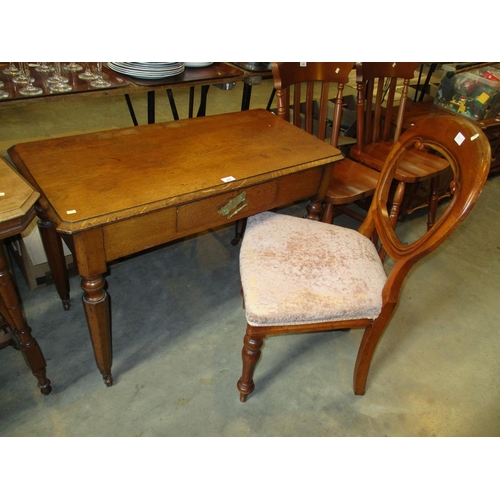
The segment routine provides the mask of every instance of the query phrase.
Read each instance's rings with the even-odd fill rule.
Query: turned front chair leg
[[[320,221],[323,210],[323,204],[319,201],[317,199],[313,199],[307,204],[306,209],[307,211],[304,217],[305,218],[312,220]]]
[[[240,392],[240,401],[245,402],[249,394],[253,393],[254,387],[253,376],[256,365],[261,355],[261,348],[263,344],[263,338],[253,338],[246,334],[244,338],[244,345],[242,351],[242,356],[243,364],[242,375],[237,384],[237,387]]]
[[[0,300],[2,303],[2,311],[5,320],[9,325],[17,340],[18,346],[33,374],[38,379],[38,386],[43,395],[48,395],[52,391],[51,382],[46,376],[46,362],[42,352],[36,340],[31,336],[31,329],[26,322],[19,299],[2,256],[0,254]]]

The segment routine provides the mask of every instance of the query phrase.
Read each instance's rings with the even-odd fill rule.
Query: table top
[[[9,154],[22,174],[42,192],[49,205],[56,227],[60,232],[73,233],[194,200],[206,198],[214,194],[264,182],[272,178],[331,163],[342,158],[340,151],[265,110],[253,110],[188,119],[19,144],[9,149]]]
[[[0,234],[1,238],[5,238],[21,232],[31,221],[34,215],[33,208],[39,197],[39,193],[35,191],[21,175],[17,172],[2,158],[0,158]]]
[[[62,69],[62,73],[70,79],[70,84],[74,87],[73,91],[58,93],[51,92],[47,82],[47,76],[39,73],[35,68],[31,68],[31,76],[35,78],[33,85],[43,88],[45,93],[36,96],[29,97],[19,94],[20,87],[12,82],[12,78],[2,72],[7,67],[9,63],[0,63],[0,79],[4,84],[3,90],[9,92],[10,98],[0,99],[0,107],[15,107],[38,102],[42,100],[59,100],[71,98],[75,96],[97,97],[112,95],[141,93],[147,91],[160,91],[173,88],[186,87],[197,85],[205,85],[229,83],[243,81],[252,73],[229,63],[215,62],[211,65],[206,67],[188,68],[181,74],[166,78],[158,79],[140,79],[118,73],[108,68],[104,62],[103,67],[104,77],[112,84],[109,88],[99,89],[92,88],[90,83],[79,78],[78,74]],[[95,70],[96,63],[89,63]],[[61,63],[62,68],[66,63]]]

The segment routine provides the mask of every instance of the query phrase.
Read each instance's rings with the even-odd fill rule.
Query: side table
[[[500,116],[480,120],[474,122],[485,134],[490,143],[491,151],[491,160],[490,173],[492,173],[500,171]],[[405,115],[405,121],[403,125],[405,130],[418,122],[424,119],[437,114],[452,114],[452,112],[443,109],[433,104],[433,101],[426,101],[416,103],[408,102]]]
[[[37,342],[31,334],[31,329],[26,322],[20,301],[2,253],[0,253],[0,314],[8,326],[0,344],[4,346],[12,343],[19,348],[32,372],[38,381],[38,385],[43,395],[48,395],[52,389],[50,381],[46,376],[46,363],[42,352]],[[40,195],[2,158],[0,162],[0,238],[3,239],[20,233],[26,228],[35,216],[34,206]],[[9,342],[9,328],[15,338],[14,342]]]

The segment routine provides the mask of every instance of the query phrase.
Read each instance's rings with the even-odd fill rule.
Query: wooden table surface
[[[57,268],[64,273],[62,248],[54,236],[55,231],[63,235],[74,256],[85,294],[83,298],[97,364],[108,386],[112,384],[109,309],[103,275],[107,269],[107,262],[173,240],[315,195],[320,201],[326,193],[334,162],[343,159],[340,151],[265,110],[253,110],[220,115],[182,120],[20,144],[9,149],[9,154],[21,172],[41,193],[38,215],[41,219],[42,237],[58,291],[63,301],[69,301],[69,286],[67,277],[59,279]]]
[[[34,206],[39,197],[39,193],[34,190],[19,173],[14,170],[3,158],[0,159],[0,237],[3,239],[22,232],[28,225],[35,216]]]

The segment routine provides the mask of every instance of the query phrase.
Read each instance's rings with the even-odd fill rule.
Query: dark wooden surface
[[[9,92],[10,98],[0,100],[0,106],[5,103],[22,100],[24,101],[34,99],[38,100],[43,98],[86,93],[90,92],[95,93],[104,90],[92,87],[90,81],[83,80],[78,77],[79,72],[72,72],[64,69],[65,62],[61,62],[61,74],[70,80],[67,82],[73,87],[73,91],[61,93],[55,92],[49,89],[49,84],[47,80],[54,73],[42,73],[37,71],[35,67],[31,67],[31,77],[35,79],[33,85],[44,90],[43,94],[36,96],[24,96],[18,92],[24,85],[13,83],[11,75],[6,75],[2,72],[10,64],[4,63],[0,64],[0,80],[4,82],[3,90]],[[103,65],[103,75],[104,79],[111,83],[111,87],[104,89],[108,92],[114,89],[126,87],[130,85],[130,81],[123,75],[117,73],[109,69]],[[89,63],[95,72],[96,62]],[[16,67],[20,64],[16,62]],[[84,65],[84,63],[79,64]]]
[[[8,63],[0,63],[0,78],[5,84],[3,89],[11,93],[11,97],[4,99],[0,99],[0,107],[12,107],[37,103],[42,99],[53,100],[61,100],[71,98],[95,97],[111,95],[119,95],[159,91],[168,89],[183,88],[199,85],[206,85],[243,82],[254,76],[253,72],[246,71],[229,63],[216,62],[210,66],[199,68],[186,68],[183,74],[161,79],[139,79],[116,72],[110,69],[103,63],[103,74],[112,84],[110,88],[98,89],[91,87],[89,82],[79,79],[76,74],[67,74],[67,70],[62,70],[63,74],[70,77],[70,83],[74,82],[75,90],[71,92],[54,93],[49,90],[46,80],[47,76],[39,75],[35,68],[31,69],[32,77],[36,78],[34,85],[43,87],[45,92],[39,96],[27,97],[18,93],[19,87],[11,82],[11,76],[2,74],[2,70],[7,67]],[[90,63],[94,68],[97,63]],[[269,70],[266,74],[271,75]]]

